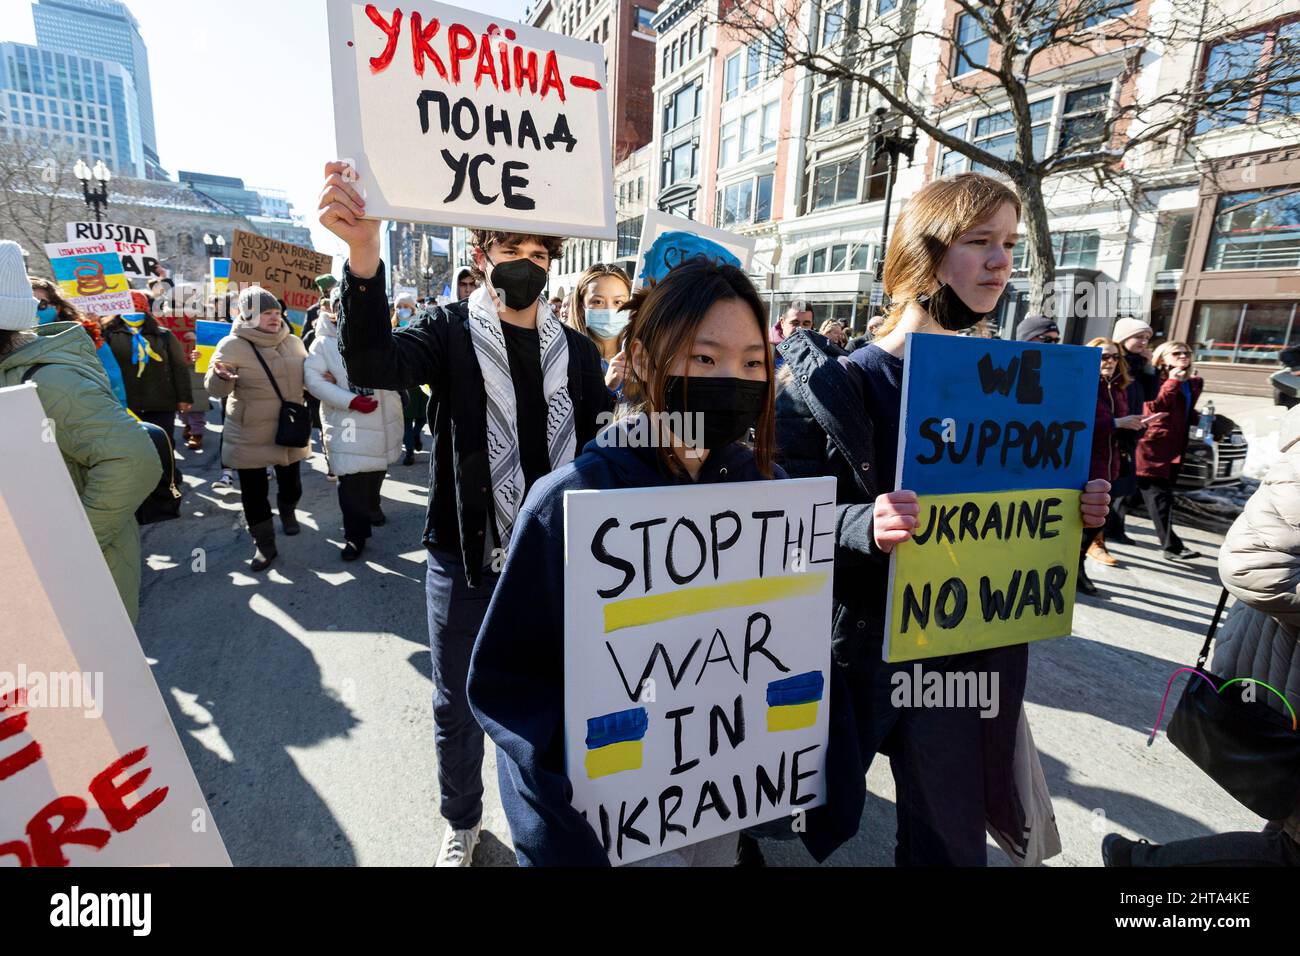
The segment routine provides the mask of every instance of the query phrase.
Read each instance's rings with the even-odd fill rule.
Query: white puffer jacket
[[[1220,574],[1225,586],[1238,600],[1218,634],[1212,664],[1215,674],[1224,678],[1251,677],[1275,687],[1300,711],[1300,495],[1300,440],[1294,436],[1300,428],[1300,407],[1289,412],[1283,423],[1284,450],[1290,452],[1273,465],[1224,539],[1220,554]],[[1300,842],[1300,793],[1297,812],[1286,822],[1287,833]],[[1286,715],[1285,705],[1271,693],[1261,693],[1259,698]],[[1290,431],[1290,448],[1284,448]]]
[[[381,472],[402,456],[404,425],[401,397],[395,390],[374,390],[373,395],[380,407],[368,414],[348,408],[356,395],[349,388],[349,381],[337,345],[337,325],[322,312],[314,327],[316,334],[306,361],[304,373],[306,389],[322,402],[320,412],[327,454],[333,473],[340,476],[369,472]],[[331,383],[324,377],[328,371],[336,381]]]

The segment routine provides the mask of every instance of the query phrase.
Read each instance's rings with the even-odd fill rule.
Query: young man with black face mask
[[[514,524],[527,492],[539,478],[572,460],[596,434],[598,416],[613,409],[594,343],[561,323],[544,298],[551,262],[561,254],[563,239],[484,230],[471,233],[474,266],[486,280],[466,300],[424,312],[404,328],[392,330],[377,220],[366,220],[364,197],[357,192],[355,171],[348,163],[328,163],[319,221],[349,245],[340,301],[339,346],[351,383],[364,388],[404,389],[427,384],[431,389],[428,418],[433,436],[429,505],[424,537],[428,558],[426,594],[435,691],[434,705],[441,811],[447,823],[436,866],[470,866],[478,840],[482,808],[483,735],[465,699],[469,658],[511,540]]]

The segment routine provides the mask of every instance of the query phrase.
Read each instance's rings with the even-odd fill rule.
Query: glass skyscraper
[[[124,67],[133,82],[135,109],[138,114],[146,170],[149,178],[165,178],[158,156],[147,50],[139,31],[138,22],[124,3],[114,0],[38,0],[32,5],[37,47],[115,62]]]
[[[137,93],[130,73],[119,63],[9,42],[0,42],[0,135],[52,147],[62,144],[92,165],[101,158],[116,174],[145,179],[146,168]]]

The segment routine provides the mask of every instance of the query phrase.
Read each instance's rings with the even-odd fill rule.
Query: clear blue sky
[[[318,250],[342,253],[341,245],[316,222],[315,210],[324,164],[335,155],[325,0],[127,0],[148,47],[159,151],[163,165],[173,176],[182,169],[239,177],[249,186],[284,189],[312,229]],[[0,0],[0,40],[35,43],[30,0]],[[473,9],[506,19],[520,19],[526,0],[474,0]]]

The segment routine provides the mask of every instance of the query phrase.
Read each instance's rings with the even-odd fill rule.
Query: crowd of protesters
[[[195,290],[177,290],[164,274],[132,296],[134,313],[83,317],[47,278],[27,277],[18,245],[0,242],[0,386],[34,381],[123,602],[135,620],[140,582],[140,509],[161,486],[180,496],[172,449],[178,414],[187,451],[217,456],[222,470],[213,487],[237,487],[258,573],[278,559],[277,530],[294,537],[313,428],[319,428],[328,479],[337,483],[343,561],[357,561],[385,519],[382,490],[391,467],[412,465],[430,433],[425,589],[434,686],[433,719],[444,836],[437,865],[470,866],[481,832],[485,737],[498,746],[502,800],[519,860],[531,864],[606,863],[596,832],[569,804],[563,753],[554,744],[563,731],[563,499],[566,491],[829,476],[838,486],[827,806],[802,839],[820,861],[858,832],[865,799],[864,774],[877,755],[887,755],[897,788],[897,865],[985,865],[987,831],[1021,862],[1032,862],[1045,819],[1027,793],[1025,696],[1029,652],[1024,644],[928,660],[930,670],[996,673],[999,704],[992,722],[964,709],[898,709],[888,691],[900,665],[882,663],[889,554],[918,527],[917,494],[895,485],[906,336],[983,334],[1010,277],[1022,206],[1016,192],[986,176],[965,173],[929,184],[909,200],[892,233],[882,275],[888,302],[863,337],[798,300],[773,317],[744,271],[698,257],[638,290],[620,267],[596,263],[564,298],[545,296],[562,238],[483,229],[471,233],[472,261],[454,272],[450,302],[389,295],[376,220],[369,220],[347,163],[330,163],[321,198],[321,222],[349,247],[341,278],[320,277],[320,299],[296,334],[282,301],[256,285],[206,303],[205,315],[233,323],[200,374],[200,351],[163,324]],[[1139,318],[1121,318],[1109,336],[1091,339],[1100,356],[1089,481],[1081,493],[1078,588],[1098,597],[1086,562],[1116,565],[1130,508],[1142,503],[1163,555],[1173,562],[1198,558],[1173,528],[1174,491],[1203,385],[1185,342],[1150,346],[1154,330]],[[1296,660],[1296,563],[1278,579],[1253,558],[1295,530],[1295,437],[1284,478],[1254,500],[1225,547],[1224,577],[1242,602],[1231,618],[1235,670],[1249,674],[1261,656]],[[640,416],[691,411],[706,417],[704,450],[593,441],[602,428],[632,429]],[[1263,842],[1238,836],[1210,848],[1170,847],[1168,860],[1236,854],[1291,863],[1297,862],[1295,818],[1276,822]],[[711,865],[762,861],[754,834],[732,834],[652,858],[647,865]],[[1062,333],[1051,317],[1030,315],[1014,332],[1019,341],[1056,346]],[[1156,851],[1108,840],[1107,863],[1160,866]],[[1269,676],[1295,687],[1295,665]]]

